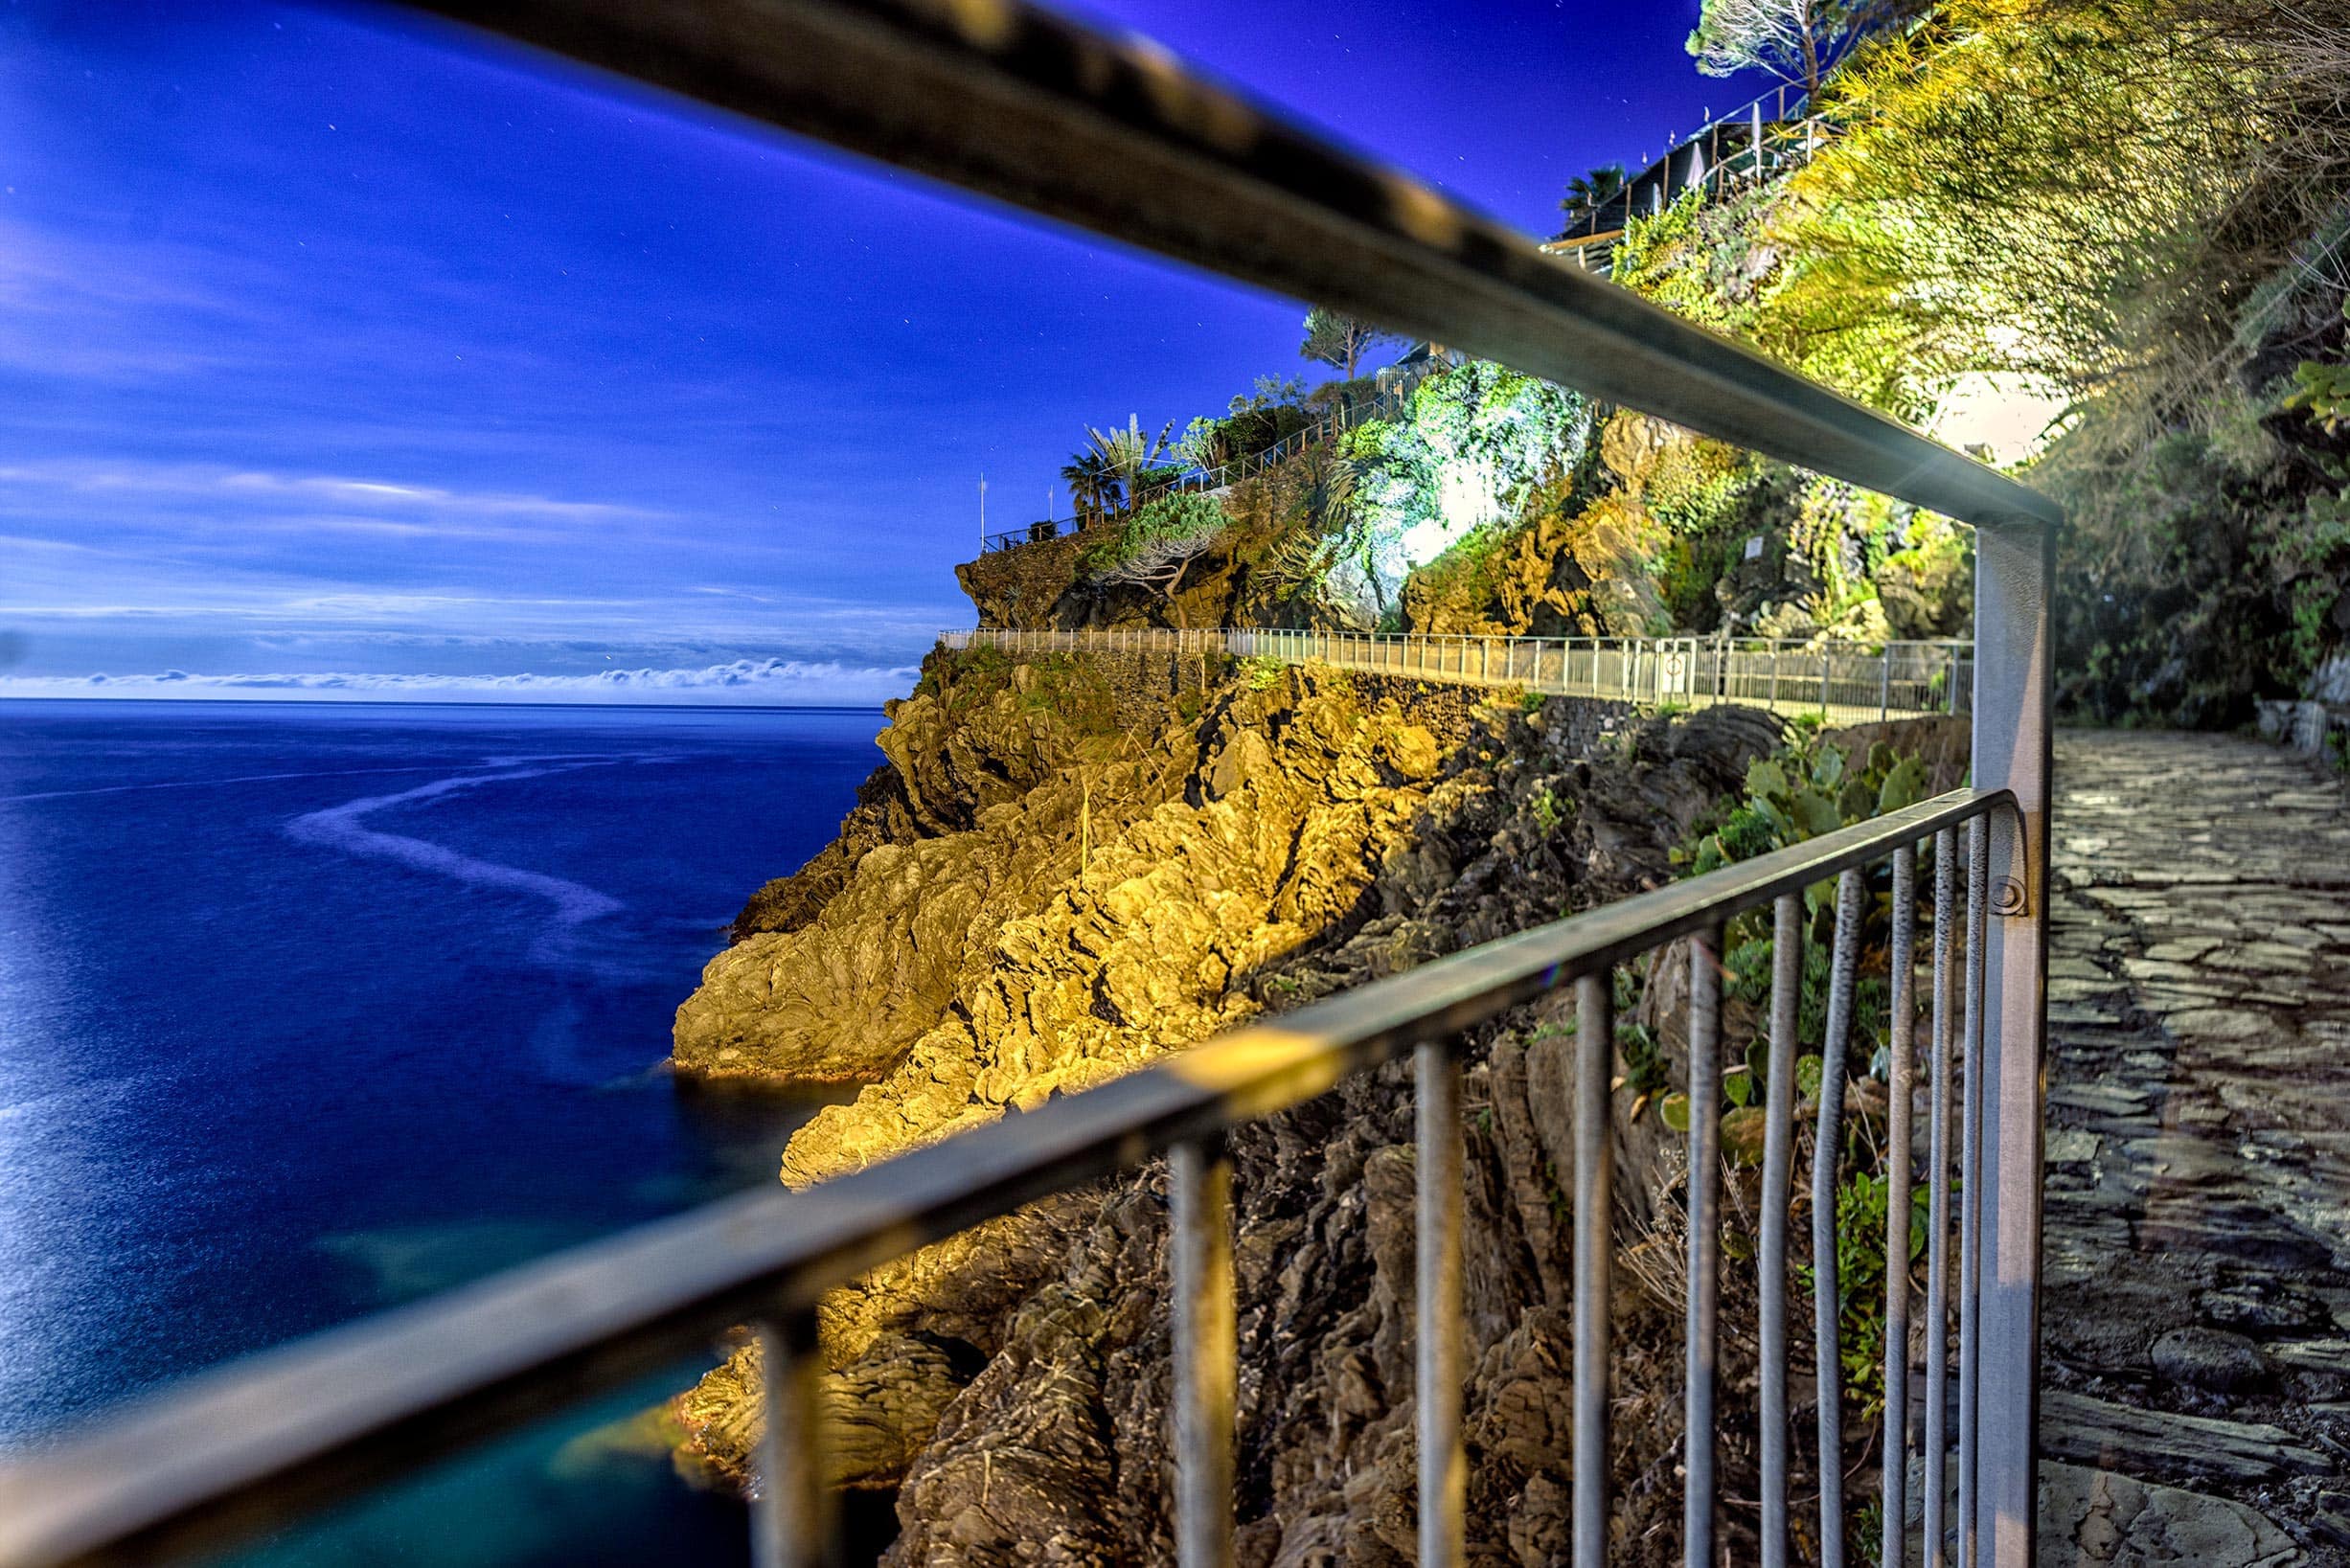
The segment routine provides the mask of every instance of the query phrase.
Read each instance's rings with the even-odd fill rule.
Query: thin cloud
[[[918,666],[880,667],[773,658],[691,668],[610,670],[582,674],[515,673],[492,675],[362,672],[201,673],[171,670],[155,673],[121,675],[0,677],[0,697],[55,698],[542,702],[593,704],[680,703],[756,705],[873,705],[906,693],[919,672]]]
[[[468,491],[434,486],[332,474],[292,474],[206,466],[80,459],[0,466],[0,484],[88,494],[131,494],[196,500],[277,497],[292,502],[326,500],[347,507],[372,506],[391,510],[481,518],[513,517],[568,520],[642,520],[673,516],[668,512],[628,504],[502,491]]]

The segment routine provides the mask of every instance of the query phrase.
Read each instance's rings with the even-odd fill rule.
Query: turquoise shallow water
[[[807,1102],[680,1083],[663,1069],[671,1016],[746,894],[827,842],[878,757],[875,712],[0,702],[0,1449],[28,1446],[169,1379],[774,1176],[781,1148]],[[627,1418],[672,1389],[661,1379],[263,1549],[255,1561],[363,1563],[732,1561],[743,1557],[739,1507],[691,1490]]]

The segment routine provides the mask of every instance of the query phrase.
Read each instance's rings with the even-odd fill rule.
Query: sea
[[[0,701],[0,1453],[34,1448],[188,1375],[722,1194],[776,1181],[783,1143],[815,1104],[803,1097],[684,1081],[666,1069],[672,1017],[746,896],[827,843],[878,757],[875,711]],[[742,1508],[679,1478],[651,1414],[696,1372],[688,1366],[238,1553],[252,1564],[579,1564],[748,1561]]]

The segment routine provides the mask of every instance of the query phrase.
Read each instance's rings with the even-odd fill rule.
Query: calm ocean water
[[[775,1175],[781,1146],[807,1104],[679,1083],[663,1071],[672,1015],[746,894],[827,842],[878,755],[872,712],[0,702],[0,1450],[26,1446],[154,1384]],[[677,1483],[660,1443],[627,1421],[675,1383],[640,1389],[248,1556],[270,1563],[725,1562],[742,1557],[740,1509]]]

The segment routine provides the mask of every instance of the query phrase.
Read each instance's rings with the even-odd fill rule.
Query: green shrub
[[[2304,411],[2330,436],[2350,426],[2350,362],[2303,361],[2293,369],[2294,388],[2284,399],[2284,408]],[[2346,301],[2342,311],[2345,323],[2350,325],[2350,301]]]
[[[1745,798],[1731,806],[1714,828],[1675,852],[1675,860],[1698,875],[1915,804],[1924,798],[1928,780],[1922,760],[1877,743],[1858,769],[1852,768],[1843,750],[1822,740],[1815,730],[1798,730],[1792,743],[1771,757],[1756,761],[1748,769]],[[1823,906],[1821,883],[1812,890],[1814,908]]]
[[[1250,692],[1266,692],[1280,684],[1289,667],[1287,661],[1274,656],[1261,655],[1243,659],[1240,664],[1241,679]]]
[[[1105,572],[1132,561],[1154,544],[1197,538],[1221,530],[1228,520],[1221,503],[1209,494],[1198,491],[1178,491],[1162,495],[1126,515],[1115,533],[1085,551],[1082,564],[1091,572]]]
[[[1858,1404],[1859,1420],[1871,1420],[1882,1412],[1884,1394],[1886,1249],[1885,1244],[1889,1176],[1859,1172],[1847,1178],[1837,1189],[1837,1284],[1840,1326],[1839,1361],[1847,1401]],[[1905,1258],[1912,1263],[1923,1255],[1930,1218],[1928,1188],[1922,1182],[1912,1186]],[[1796,1272],[1806,1295],[1814,1289],[1815,1273],[1811,1265],[1801,1265]]]

